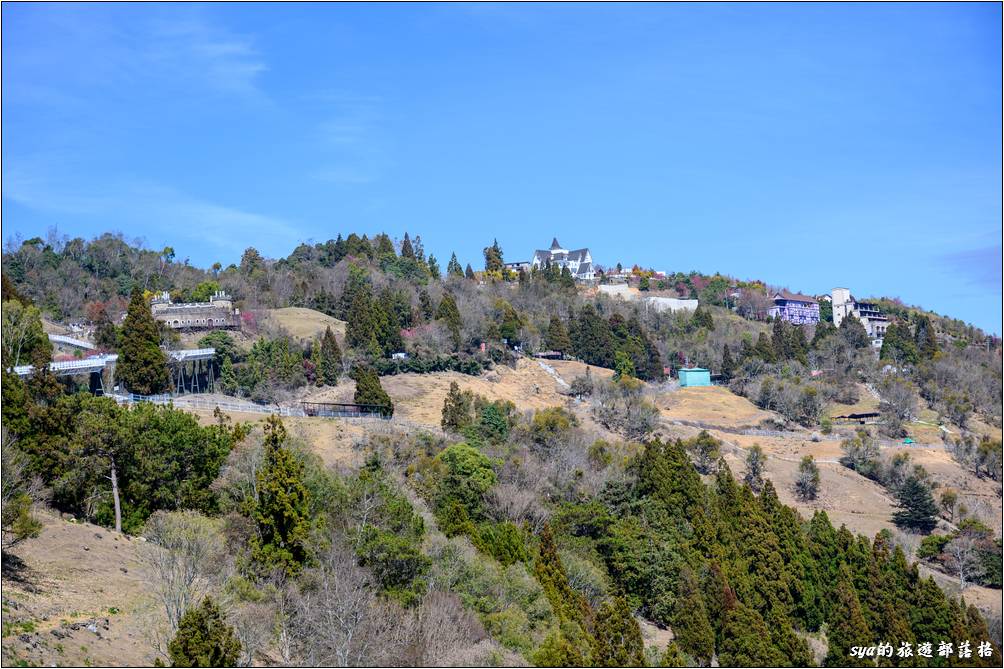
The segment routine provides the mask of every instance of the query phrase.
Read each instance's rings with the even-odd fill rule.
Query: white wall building
[[[549,250],[536,250],[531,263],[531,267],[540,270],[544,268],[548,263],[559,268],[567,267],[574,278],[581,281],[592,281],[595,277],[591,255],[588,248],[570,251],[561,247],[557,239],[553,238],[552,244]]]
[[[889,319],[883,315],[875,304],[855,301],[848,288],[833,288],[832,293],[832,308],[834,325],[839,328],[843,320],[848,317],[855,317],[861,322],[872,341],[873,346],[880,349],[886,331],[889,325]]]

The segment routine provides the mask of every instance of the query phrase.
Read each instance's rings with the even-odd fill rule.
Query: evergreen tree
[[[871,646],[877,641],[866,623],[857,595],[853,586],[851,575],[847,565],[841,565],[839,581],[837,586],[835,602],[829,617],[828,642],[828,651],[824,662],[824,666],[874,666],[874,659],[852,657],[850,651],[853,646]]]
[[[795,490],[798,497],[804,501],[813,500],[817,498],[820,481],[820,477],[818,467],[814,462],[814,458],[810,455],[806,455],[801,460],[799,465],[798,474],[795,483]]]
[[[775,667],[784,665],[786,660],[772,644],[770,631],[763,619],[755,610],[737,600],[731,595],[728,599],[725,612],[719,661],[720,666],[749,667]]]
[[[318,379],[326,385],[336,385],[342,366],[342,358],[341,351],[336,338],[330,327],[331,326],[327,326],[321,339],[319,348],[320,354],[319,366],[317,371]]]
[[[921,532],[928,533],[936,527],[939,510],[928,485],[915,475],[911,475],[900,487],[897,493],[898,502],[901,509],[893,514],[893,521],[899,527]]]
[[[476,278],[475,274],[470,264],[468,263],[465,270],[465,275],[466,279],[471,280],[475,280]]]
[[[557,548],[549,525],[545,525],[540,536],[539,552],[534,564],[534,573],[559,620],[584,624],[588,611],[588,605],[582,595],[573,590],[568,580],[567,574],[558,554]]]
[[[664,651],[659,660],[659,667],[684,667],[688,666],[687,660],[674,640],[668,642]]]
[[[241,650],[241,645],[232,628],[227,624],[221,611],[214,601],[208,595],[198,607],[188,608],[180,619],[177,631],[167,649],[173,667],[235,667]]]
[[[916,321],[914,336],[915,346],[921,359],[932,359],[939,353],[939,347],[935,331],[930,319],[927,315],[920,315]]]
[[[435,308],[433,304],[431,296],[425,288],[420,289],[418,298],[419,302],[419,312],[423,320],[432,320],[435,314]]]
[[[158,326],[152,315],[150,306],[139,288],[134,288],[122,330],[121,343],[116,371],[117,378],[133,393],[149,395],[168,391],[170,386],[170,375],[167,366],[167,357],[159,345],[160,337]]]
[[[847,315],[842,321],[838,329],[839,334],[845,341],[849,345],[857,349],[863,349],[870,346],[870,339],[864,326],[859,319],[851,315]]]
[[[732,379],[735,373],[736,365],[731,355],[730,347],[726,343],[723,348],[722,359],[720,368],[720,372],[725,380],[728,381]]]
[[[414,260],[416,259],[415,253],[408,233],[406,231],[405,233],[401,248],[400,257],[405,259]]]
[[[382,406],[381,414],[387,417],[393,416],[394,409],[393,402],[382,386],[375,370],[369,366],[355,366],[351,375],[356,384],[353,402],[357,404]]]
[[[451,293],[445,292],[436,313],[436,319],[443,321],[450,333],[453,351],[459,351],[461,343],[461,333],[462,323],[460,313],[455,300]]]
[[[756,344],[753,349],[753,355],[768,363],[772,363],[777,362],[777,355],[770,340],[765,333],[761,332],[758,337]]]
[[[346,320],[346,342],[349,347],[377,356],[381,355],[382,351],[378,341],[378,336],[381,331],[373,301],[370,294],[368,284],[355,292]]]
[[[469,391],[461,391],[457,383],[453,381],[445,398],[442,411],[441,426],[445,431],[459,432],[471,423],[471,411],[473,400],[473,394]]]
[[[700,666],[710,666],[715,650],[715,635],[706,611],[702,594],[692,570],[685,566],[680,572],[671,624],[676,642],[681,650],[698,661]]]
[[[766,456],[759,444],[753,444],[749,451],[747,451],[745,461],[745,467],[743,479],[750,487],[754,492],[759,493],[764,485],[763,473],[765,469],[766,460]]]
[[[253,555],[256,561],[267,568],[278,567],[290,575],[297,575],[308,558],[307,545],[309,530],[309,492],[304,483],[304,466],[285,445],[286,431],[280,419],[273,414],[266,420],[263,463],[257,474],[258,502],[253,516],[259,532],[253,539]]]
[[[559,285],[565,288],[575,288],[575,280],[570,270],[567,266],[562,266],[559,278]]]
[[[560,317],[552,314],[549,324],[545,339],[545,345],[549,350],[558,352],[563,354],[571,352],[572,346],[568,333]]]
[[[880,352],[880,359],[890,360],[897,364],[916,364],[919,359],[919,354],[909,327],[905,322],[894,322],[887,329],[883,338],[883,342]]]
[[[838,331],[834,325],[830,322],[821,320],[815,327],[814,335],[811,341],[811,348],[816,349],[819,347],[820,343],[828,337],[837,333]]]
[[[485,260],[485,268],[486,272],[502,272],[504,265],[502,250],[497,240],[493,240],[493,245],[484,249],[483,252]]]
[[[455,253],[452,253],[450,260],[447,266],[447,277],[464,277],[464,271],[458,261]]]
[[[432,279],[438,281],[441,279],[441,271],[436,258],[433,254],[430,254],[428,258],[427,264],[429,273]]]
[[[614,341],[608,322],[597,314],[595,309],[592,305],[587,303],[579,313],[574,331],[571,335],[572,342],[576,356],[588,364],[609,368],[613,368],[615,361]]]
[[[232,361],[229,357],[225,357],[221,365],[221,369],[219,383],[223,393],[230,395],[237,395],[239,389],[239,385],[235,369]]]
[[[702,305],[698,305],[691,318],[691,326],[696,329],[704,328],[712,332],[715,328],[714,322],[710,311]]]
[[[393,243],[390,238],[386,233],[381,233],[373,239],[373,246],[375,246],[375,255],[379,258],[384,257],[388,257],[392,259],[397,257]],[[410,250],[410,240],[408,245]],[[365,235],[362,239],[365,240]]]
[[[604,602],[596,613],[593,625],[593,648],[591,665],[601,667],[644,666],[644,646],[639,624],[633,616],[625,598],[619,595],[613,602]]]

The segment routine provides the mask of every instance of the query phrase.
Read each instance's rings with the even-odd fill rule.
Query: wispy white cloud
[[[273,247],[282,248],[305,237],[297,224],[282,218],[200,198],[159,184],[136,181],[111,182],[102,190],[83,190],[70,184],[53,182],[36,173],[5,170],[3,180],[3,199],[42,213],[100,219],[105,226],[115,226],[129,237],[161,237],[166,241],[182,239],[233,257],[249,245],[261,246],[263,250]]]
[[[390,164],[388,135],[385,131],[384,102],[380,97],[354,95],[341,92],[322,92],[315,95],[315,100],[326,109],[325,117],[316,126],[315,135],[317,139],[316,151],[320,165],[310,173],[310,177],[318,181],[343,185],[360,185],[378,181]]]

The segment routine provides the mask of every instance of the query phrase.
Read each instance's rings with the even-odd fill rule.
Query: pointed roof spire
[[[550,250],[554,250],[562,248],[559,243],[555,236],[550,247]]]

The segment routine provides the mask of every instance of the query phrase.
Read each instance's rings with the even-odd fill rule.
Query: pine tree
[[[939,347],[935,331],[930,319],[927,315],[922,315],[917,318],[915,328],[914,336],[915,346],[921,358],[931,360],[939,353]]]
[[[551,315],[549,325],[545,339],[547,348],[552,351],[556,351],[563,354],[568,353],[572,350],[572,345],[567,330],[559,316]]]
[[[853,646],[872,646],[876,641],[864,618],[858,598],[853,586],[850,572],[846,565],[841,565],[839,579],[836,591],[836,600],[830,613],[828,635],[828,651],[824,662],[824,666],[874,666],[874,660],[866,658],[851,657],[850,650]]]
[[[448,277],[464,277],[464,271],[458,261],[455,253],[452,253],[450,260],[447,266],[447,273]]]
[[[504,268],[504,264],[502,250],[495,238],[492,246],[486,247],[483,251],[485,262],[485,268],[486,272],[501,272]]]
[[[469,391],[461,391],[456,381],[450,383],[449,391],[444,399],[441,421],[441,426],[444,431],[458,432],[471,423],[471,409],[473,401],[473,394]]]
[[[883,338],[883,342],[880,352],[880,359],[890,360],[897,364],[916,364],[920,357],[909,327],[906,323],[895,322],[888,327]]]
[[[436,313],[436,320],[443,320],[451,336],[452,347],[454,351],[459,351],[461,343],[461,333],[462,323],[460,314],[455,299],[451,293],[445,292]]]
[[[720,666],[750,667],[775,667],[785,665],[785,659],[772,644],[770,631],[763,619],[755,610],[737,600],[731,595],[727,600],[719,659]]]
[[[675,640],[681,650],[697,660],[701,666],[710,666],[715,649],[715,635],[707,614],[702,594],[692,570],[685,566],[680,572],[671,625],[675,636]]]
[[[777,361],[777,355],[772,345],[770,340],[765,333],[761,332],[753,349],[753,354],[764,362],[773,363]]]
[[[558,554],[557,548],[549,525],[545,525],[540,536],[539,554],[534,564],[534,573],[559,620],[583,624],[588,613],[588,605],[582,595],[573,590],[568,580],[567,574]]]
[[[639,624],[632,615],[626,599],[622,596],[617,596],[613,602],[608,601],[603,603],[595,615],[593,627],[593,648],[591,666],[607,667],[644,666],[644,646]]]
[[[170,376],[167,366],[167,357],[159,345],[160,337],[158,326],[152,315],[150,306],[139,288],[134,288],[125,320],[123,325],[119,355],[116,371],[117,378],[133,393],[148,395],[166,392],[170,385]]]
[[[372,246],[375,246],[375,253],[377,257],[388,257],[393,258],[397,257],[393,243],[390,238],[386,233],[381,233],[374,238]],[[365,240],[365,235],[362,239]]]
[[[928,533],[936,527],[939,510],[928,485],[914,475],[910,475],[900,487],[897,493],[898,502],[901,509],[893,514],[893,521],[898,527]]]
[[[435,309],[430,295],[425,288],[420,289],[418,298],[419,304],[419,312],[422,319],[427,321],[433,319],[435,313]]]
[[[257,474],[258,500],[253,516],[259,532],[253,539],[253,555],[256,561],[265,567],[279,567],[291,576],[297,574],[308,559],[307,544],[309,529],[309,492],[304,483],[304,466],[285,445],[286,431],[280,419],[273,414],[266,420],[263,463]]]
[[[735,373],[736,365],[731,355],[730,347],[726,343],[723,348],[722,359],[720,368],[720,372],[725,380],[727,381],[732,379]]]
[[[686,659],[675,641],[669,641],[659,661],[659,667],[684,667],[688,666]]]
[[[471,280],[475,280],[476,278],[475,274],[470,264],[468,263],[465,270],[465,275],[466,279]]]
[[[406,259],[415,260],[416,258],[414,250],[408,233],[406,231],[405,233],[401,248],[400,257]]]
[[[427,261],[428,270],[431,278],[437,281],[441,279],[441,271],[436,258],[433,254],[430,254]]]
[[[394,406],[390,397],[383,388],[376,372],[373,368],[366,366],[355,366],[352,371],[351,377],[355,380],[356,384],[353,402],[357,404],[378,406],[382,407],[380,413],[386,417],[393,416]]]
[[[715,327],[711,312],[702,305],[699,305],[692,315],[691,324],[693,328],[705,328],[710,331],[714,331]]]
[[[208,595],[198,607],[189,608],[181,617],[176,634],[168,646],[168,653],[173,667],[235,667],[241,650],[241,645],[232,628],[227,624],[221,611],[214,601]]]
[[[377,356],[381,355],[382,351],[378,342],[379,326],[375,312],[374,304],[367,284],[355,292],[346,320],[346,342],[349,347]]]
[[[237,395],[239,389],[239,385],[235,369],[233,363],[229,357],[225,357],[221,366],[220,378],[219,383],[222,390],[225,394],[232,395]]]
[[[317,372],[319,380],[326,385],[336,385],[342,366],[342,358],[341,351],[336,338],[330,327],[331,326],[327,326],[320,342],[320,363]]]

